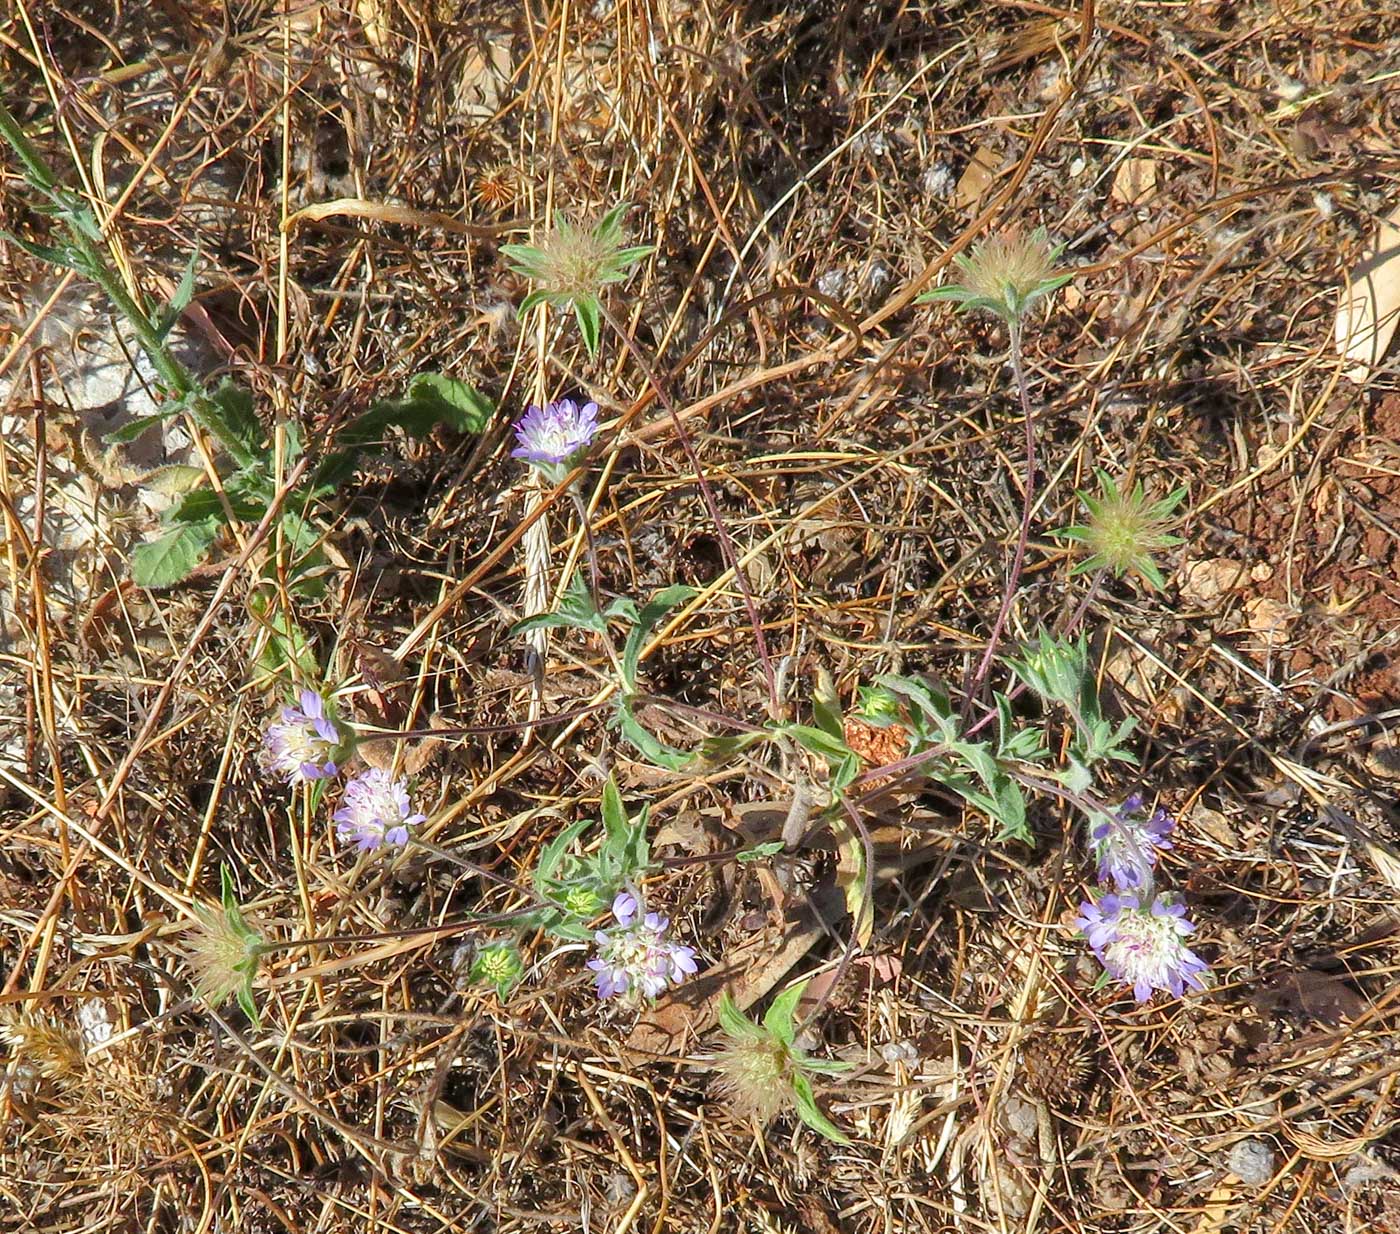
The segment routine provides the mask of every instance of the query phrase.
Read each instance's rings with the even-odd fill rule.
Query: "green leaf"
[[[834,740],[845,743],[842,708],[828,677],[826,683],[820,683],[813,696],[813,715],[815,726]]]
[[[151,428],[164,423],[181,410],[179,404],[170,404],[160,412],[136,418],[124,425],[105,434],[102,440],[115,444],[125,444],[136,440]]]
[[[855,1067],[854,1063],[843,1060],[828,1060],[805,1057],[801,1060],[801,1069],[806,1072],[825,1075],[839,1075],[850,1071]]]
[[[604,617],[608,619],[617,619],[624,620],[630,624],[634,624],[639,620],[640,612],[636,603],[628,597],[618,597],[613,600],[604,611]]]
[[[622,219],[631,206],[630,202],[624,200],[619,202],[603,215],[594,229],[595,236],[610,248],[615,245],[622,239]]]
[[[729,993],[726,991],[721,994],[717,1015],[718,1021],[723,1031],[736,1040],[755,1040],[768,1035],[765,1031],[748,1018],[735,1004]]]
[[[521,619],[510,627],[508,633],[510,637],[515,637],[536,629],[569,628],[577,628],[579,623],[558,612],[551,613],[547,612]]]
[[[785,846],[784,842],[780,839],[760,843],[735,853],[735,859],[741,863],[748,863],[775,855],[783,850]]]
[[[90,274],[90,270],[81,250],[69,245],[51,246],[43,245],[26,240],[8,231],[0,232],[0,237],[20,248],[34,258],[59,268],[72,270],[84,274]]]
[[[824,759],[830,764],[836,764],[853,754],[843,737],[835,737],[822,729],[799,724],[784,725],[781,731],[790,736],[802,747]]]
[[[625,844],[630,836],[630,821],[615,779],[610,774],[603,788],[601,803],[602,819],[606,835],[610,841]]]
[[[588,585],[580,572],[575,575],[560,600],[557,610],[551,613],[538,614],[521,620],[511,627],[511,635],[517,635],[533,629],[566,627],[583,629],[600,634],[607,634],[606,618],[598,612]]]
[[[610,255],[607,261],[608,271],[607,282],[620,281],[626,277],[632,266],[648,257],[657,250],[655,245],[640,245],[622,249]]]
[[[547,264],[547,255],[538,247],[522,244],[506,244],[499,247],[499,252],[506,260],[514,272],[524,277],[537,281],[542,278]],[[521,312],[526,311],[523,304]]]
[[[206,486],[187,492],[163,514],[163,521],[168,524],[190,524],[212,519],[223,525],[227,522],[224,506],[216,492],[211,488]],[[232,486],[226,484],[224,496],[235,516],[241,520],[255,520],[261,517],[265,506],[249,501]]]
[[[661,768],[674,771],[684,770],[693,760],[693,755],[664,743],[648,731],[634,715],[630,697],[619,697],[615,722],[623,737],[648,761]]]
[[[861,773],[861,764],[859,758],[852,752],[850,755],[831,766],[829,770],[829,788],[832,793],[838,795],[853,783]]]
[[[206,481],[205,468],[178,464],[170,464],[158,467],[147,473],[141,478],[141,486],[144,490],[165,495],[178,496],[190,493]]]
[[[151,541],[138,545],[131,555],[131,572],[133,581],[140,587],[155,589],[167,588],[186,579],[204,559],[220,530],[222,520],[209,518],[201,522],[185,523]]]
[[[240,1007],[255,1028],[260,1026],[260,1019],[251,987],[251,977],[246,977],[236,992],[236,999]]]
[[[242,919],[238,904],[236,890],[231,871],[226,864],[221,864],[220,870],[221,892],[221,903],[224,910],[230,919],[241,925]]]
[[[535,878],[537,887],[543,881],[551,880],[555,878],[567,849],[591,826],[591,820],[583,819],[572,824],[542,850],[535,871]]]
[[[823,1114],[817,1105],[810,1082],[800,1071],[793,1074],[791,1079],[798,1116],[808,1126],[830,1141],[843,1145],[851,1143],[850,1139]]]
[[[167,306],[152,324],[157,337],[163,341],[169,334],[192,299],[195,285],[195,269],[199,254],[198,246],[191,253],[183,274],[181,281]]]
[[[376,401],[365,412],[342,427],[335,439],[340,449],[325,458],[316,471],[315,484],[319,487],[339,485],[352,473],[359,453],[364,448],[380,444],[390,429],[397,427],[413,437],[427,437],[438,425],[469,434],[478,433],[488,425],[494,413],[494,404],[468,383],[432,371],[417,375],[409,382],[405,399]]]
[[[636,691],[636,673],[643,645],[653,629],[668,612],[677,605],[686,602],[698,594],[695,588],[682,584],[674,584],[657,593],[641,610],[636,623],[628,634],[622,658],[623,685],[630,694]]]
[[[573,304],[575,315],[590,357],[596,357],[599,349],[601,333],[601,305],[596,296],[586,295],[575,296]]]
[[[195,411],[202,424],[217,437],[222,445],[241,467],[246,469],[262,464],[266,458],[262,448],[263,428],[254,411],[253,397],[250,392],[226,378],[215,391],[195,403]]]
[[[271,677],[286,675],[290,680],[316,681],[322,673],[315,656],[313,641],[291,614],[277,603],[275,592],[268,588],[252,592],[248,600],[248,608],[252,617],[268,634],[258,656],[257,665],[259,672]]]
[[[719,737],[705,738],[701,744],[699,754],[704,761],[714,764],[721,764],[730,760],[748,748],[771,737],[769,732],[760,730]]]
[[[763,1018],[763,1027],[771,1035],[791,1048],[795,1035],[794,1016],[796,1008],[809,982],[810,978],[804,978],[791,985],[775,998]]]

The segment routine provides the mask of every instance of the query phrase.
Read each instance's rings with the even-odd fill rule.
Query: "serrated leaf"
[[[810,1081],[799,1071],[792,1076],[792,1085],[794,1093],[796,1110],[800,1119],[807,1125],[825,1138],[837,1144],[851,1144],[850,1139],[823,1114],[817,1105]]]
[[[182,524],[153,540],[137,546],[131,557],[132,580],[140,587],[158,589],[172,586],[188,577],[204,559],[218,534],[221,520],[210,518],[200,522]]]

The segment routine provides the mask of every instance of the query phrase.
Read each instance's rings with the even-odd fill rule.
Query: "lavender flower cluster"
[[[586,965],[594,972],[598,997],[604,1000],[616,997],[632,1005],[657,998],[669,985],[678,984],[698,969],[694,949],[667,939],[668,919],[653,912],[645,912],[636,893],[628,889],[616,895],[611,908],[617,927],[596,931],[595,940],[599,954]]]
[[[1154,871],[1160,851],[1173,847],[1168,837],[1176,822],[1160,808],[1147,815],[1141,795],[1133,794],[1114,814],[1099,813],[1089,831],[1089,843],[1096,861],[1103,895],[1082,902],[1075,922],[1109,976],[1131,986],[1137,1002],[1146,1002],[1157,989],[1181,998],[1186,988],[1204,989],[1200,974],[1209,967],[1182,941],[1195,931],[1179,895],[1154,888]]]
[[[338,775],[337,752],[348,742],[330,714],[325,698],[313,689],[300,689],[297,706],[284,706],[264,733],[262,762],[269,771],[284,778],[289,785],[332,779]],[[401,846],[407,843],[409,827],[424,821],[426,816],[413,810],[405,781],[375,767],[355,773],[346,783],[342,805],[333,815],[339,838],[363,852],[375,851],[384,845]]]

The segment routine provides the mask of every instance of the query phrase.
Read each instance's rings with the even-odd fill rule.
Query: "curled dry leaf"
[[[1351,273],[1342,294],[1335,325],[1337,350],[1348,363],[1342,372],[1354,383],[1363,384],[1385,355],[1400,319],[1400,206],[1378,222],[1375,238],[1364,252],[1362,261]]]

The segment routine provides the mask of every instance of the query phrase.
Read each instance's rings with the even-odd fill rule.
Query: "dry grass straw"
[[[1227,33],[1204,11],[957,3],[937,11],[686,5],[295,5],[122,12],[110,29],[17,0],[0,40],[37,137],[83,186],[133,283],[171,282],[196,244],[202,253],[197,333],[273,409],[321,433],[426,367],[474,380],[514,416],[527,402],[586,388],[616,428],[590,497],[608,585],[635,596],[680,578],[705,594],[648,657],[655,692],[756,720],[766,707],[743,607],[666,416],[620,348],[592,362],[555,317],[514,324],[515,286],[489,238],[560,206],[589,213],[625,197],[661,251],[615,305],[664,372],[736,539],[795,707],[825,669],[845,699],[879,671],[929,669],[958,681],[981,647],[1020,508],[1019,435],[995,328],[908,305],[995,221],[1046,222],[1084,268],[1027,344],[1046,466],[1013,637],[1065,619],[1081,598],[1047,529],[1066,524],[1094,465],[1191,490],[1187,553],[1288,559],[1319,482],[1308,466],[1321,437],[1365,430],[1329,356],[1328,290],[1396,180],[1395,109],[1347,84],[1394,35],[1367,5],[1237,6]],[[260,984],[261,1030],[211,1016],[190,999],[175,926],[227,862],[274,937],[382,932],[517,906],[508,893],[419,856],[355,865],[336,850],[322,815],[259,777],[252,752],[268,696],[248,683],[246,594],[266,530],[247,526],[196,582],[153,601],[123,581],[143,516],[124,491],[76,466],[104,448],[68,400],[82,382],[66,342],[103,324],[72,283],[7,247],[0,559],[0,901],[8,1027],[0,1227],[20,1229],[479,1229],[999,1231],[1384,1229],[1395,1162],[1394,795],[1359,756],[1375,729],[1329,730],[1282,650],[1240,639],[1239,614],[1106,587],[1088,605],[1107,683],[1143,723],[1142,777],[1183,820],[1172,872],[1196,903],[1217,985],[1188,1003],[1110,1010],[1060,918],[1080,892],[1071,818],[1042,810],[1038,852],[990,850],[984,822],[933,798],[878,821],[944,854],[884,884],[871,951],[835,991],[825,1033],[857,1077],[822,1097],[858,1145],[836,1150],[780,1123],[761,1138],[712,1097],[704,1040],[649,1059],[593,1004],[575,956],[532,950],[533,978],[508,1007],[463,982],[454,939],[431,934],[275,953]],[[345,686],[365,696],[375,653],[400,657],[406,722],[502,726],[602,696],[602,666],[579,641],[553,638],[536,680],[503,630],[556,588],[579,549],[558,494],[531,492],[495,430],[479,442],[397,447],[344,494],[330,542],[347,569],[312,623]],[[506,728],[440,747],[418,775],[433,841],[516,879],[564,823],[598,808],[598,751],[685,843],[704,843],[699,817],[788,792],[778,764],[663,784],[586,718],[535,743]],[[784,888],[695,869],[667,872],[649,890],[712,963],[757,930],[781,942]],[[1239,518],[1274,477],[1294,506],[1276,542],[1239,546]],[[1159,196],[1129,207],[1109,191],[1129,158],[1158,163]],[[96,1052],[76,1025],[81,995],[109,1006],[117,1041]],[[1231,1147],[1252,1139],[1269,1149],[1267,1177],[1241,1179]],[[6,226],[38,227],[7,164]],[[1385,623],[1375,608],[1354,634],[1359,665]],[[957,181],[976,157],[994,170],[980,194]]]

